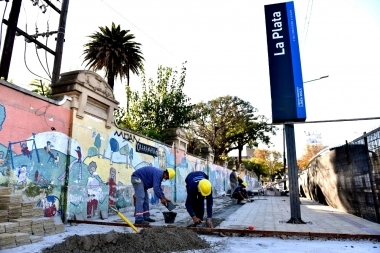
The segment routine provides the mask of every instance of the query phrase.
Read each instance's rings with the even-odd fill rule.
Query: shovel
[[[119,210],[114,206],[109,205],[109,208],[118,214],[119,217],[124,221],[137,233],[138,233],[138,229],[124,216],[120,211],[119,213]]]
[[[169,211],[173,211],[171,210],[175,209],[176,206],[170,201],[166,202],[165,208],[166,207]]]

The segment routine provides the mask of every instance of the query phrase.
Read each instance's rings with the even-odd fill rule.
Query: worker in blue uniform
[[[208,179],[208,177],[203,171],[195,171],[188,174],[185,180],[187,192],[187,196],[185,205],[187,210],[189,214],[193,220],[194,225],[201,224],[204,219],[204,213],[205,201],[206,199],[207,212],[207,216],[206,227],[213,228],[212,219],[212,212],[213,204],[212,187],[211,183]]]
[[[147,225],[151,222],[155,222],[155,220],[150,218],[149,207],[149,196],[147,192],[148,189],[153,188],[154,193],[160,200],[163,205],[167,205],[170,200],[166,198],[161,188],[161,184],[163,180],[170,180],[175,176],[175,172],[173,168],[168,168],[165,170],[150,166],[146,166],[139,169],[132,173],[131,178],[131,182],[133,186],[135,193],[136,200],[135,211],[135,224],[140,224]]]

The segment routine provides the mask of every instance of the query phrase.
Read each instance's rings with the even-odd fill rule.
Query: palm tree
[[[113,22],[111,28],[107,27],[99,27],[100,31],[93,34],[87,37],[92,39],[89,43],[85,44],[85,48],[84,53],[85,57],[83,62],[88,61],[86,66],[95,71],[105,69],[105,75],[107,78],[108,83],[113,90],[114,86],[114,79],[119,76],[121,81],[123,77],[127,77],[127,86],[129,87],[130,72],[139,76],[140,71],[143,67],[143,63],[144,59],[140,48],[141,44],[134,41],[135,37],[129,30],[121,30],[120,25],[116,26]],[[127,96],[127,110],[128,108],[128,102],[129,98]]]

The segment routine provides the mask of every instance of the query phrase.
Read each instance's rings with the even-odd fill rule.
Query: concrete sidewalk
[[[289,232],[331,234],[340,234],[380,236],[380,224],[372,222],[327,206],[320,204],[304,198],[300,198],[301,218],[306,224],[296,224],[286,223],[291,219],[290,202],[290,196],[267,196],[255,196],[253,202],[242,205],[238,205],[228,196],[214,198],[214,212],[220,213],[227,209],[229,205],[236,205],[236,210],[229,214],[217,228],[226,229],[248,229],[249,226],[254,226],[254,231]],[[165,207],[161,205],[155,205],[151,211],[151,217],[157,221],[150,226],[163,226],[167,225],[182,226],[192,225],[192,221],[187,212],[184,204],[180,204],[172,211],[178,213],[174,223],[170,224],[165,223],[162,212],[167,211]],[[122,214],[132,222],[134,222],[133,209]],[[118,216],[111,215],[106,221],[112,221],[123,222]]]
[[[329,233],[346,234],[369,235],[380,235],[380,224],[369,221],[356,216],[338,210],[331,207],[320,204],[304,198],[300,198],[301,218],[306,224],[291,224],[286,222],[291,219],[290,206],[290,196],[261,196],[259,199],[256,195],[254,202],[244,204],[224,221],[220,224],[219,228],[241,229],[245,229],[253,224],[255,230],[272,231],[311,233]]]

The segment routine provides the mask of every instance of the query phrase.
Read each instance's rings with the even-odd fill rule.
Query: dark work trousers
[[[203,221],[204,219],[204,213],[205,205],[204,203],[205,197],[199,194],[196,194],[198,195],[192,197],[191,202],[196,217]]]
[[[237,199],[237,202],[238,204],[242,202],[240,201],[243,200],[243,199],[238,192],[235,192],[232,197],[235,199]]]

